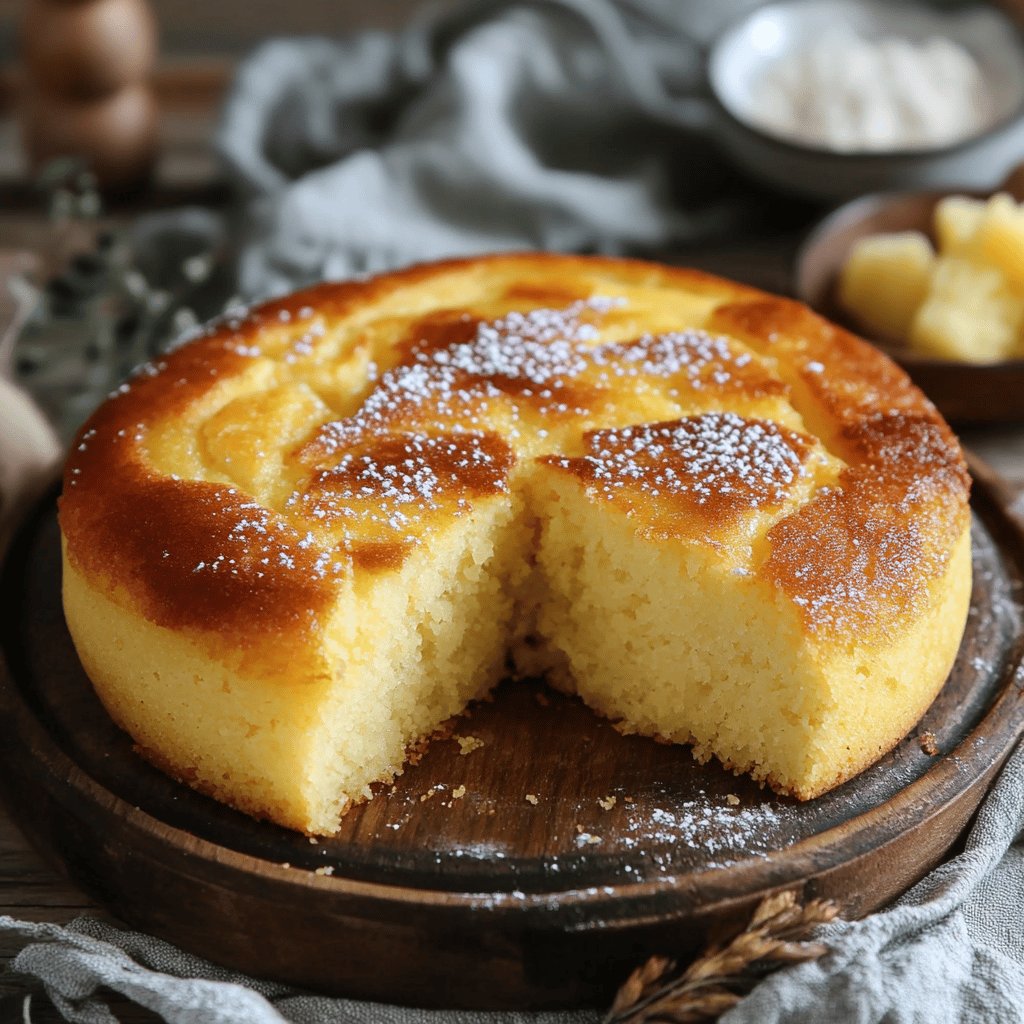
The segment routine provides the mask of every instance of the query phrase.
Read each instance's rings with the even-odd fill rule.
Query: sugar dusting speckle
[[[470,432],[439,435],[394,435],[378,439],[371,448],[343,453],[332,468],[317,471],[305,487],[292,493],[285,506],[323,524],[339,524],[342,529],[363,532],[369,527],[378,535],[383,531],[416,540],[414,528],[447,503],[457,512],[468,495],[491,494],[507,491],[506,475],[512,459],[510,449],[495,437]]]
[[[517,384],[528,399],[534,397],[532,389],[548,399],[586,369],[589,344],[598,338],[598,328],[584,318],[588,313],[601,314],[622,301],[600,296],[572,304],[565,309],[540,308],[526,312],[511,312],[495,321],[478,323],[473,339],[439,348],[413,348],[412,359],[384,373],[354,416],[324,424],[315,441],[325,454],[353,446],[373,433],[393,430],[410,421],[420,424],[456,419],[468,430],[476,429],[485,421],[490,402],[502,396],[501,385]]]
[[[298,458],[311,470],[285,499],[281,517],[255,507],[242,513],[229,550],[210,550],[192,564],[194,573],[254,571],[257,579],[271,571],[309,569],[308,559],[297,559],[289,534],[279,529],[276,543],[267,544],[268,515],[297,527],[297,548],[314,556],[312,575],[320,580],[342,575],[366,537],[392,536],[396,552],[421,543],[435,521],[470,513],[476,496],[506,492],[517,441],[530,434],[542,443],[550,437],[546,418],[587,417],[648,381],[666,396],[724,387],[757,369],[749,351],[729,338],[693,329],[643,335],[630,341],[601,342],[601,319],[627,304],[618,296],[592,295],[559,308],[516,309],[490,321],[474,322],[467,313],[461,318],[471,335],[465,340],[412,343],[403,362],[383,372],[374,361],[367,366],[367,393],[354,414],[321,424]],[[637,427],[603,469],[601,451],[588,456],[607,487],[638,481],[651,497],[691,492],[698,502],[762,484],[766,500],[782,492],[788,475],[800,473],[799,457],[765,427],[744,425],[740,419],[706,417],[667,426]],[[216,326],[204,329],[210,343],[241,357],[277,356],[285,365],[314,354],[316,340],[324,336],[326,322],[311,307],[295,311],[230,309]],[[646,472],[662,455],[693,460],[690,472],[668,463],[652,475]],[[736,452],[759,456],[737,463],[727,476],[724,463]],[[164,361],[141,369],[144,376],[160,376],[168,367]],[[265,326],[274,341],[267,350],[255,340]],[[608,433],[606,443],[614,447],[620,438]]]
[[[807,438],[767,422],[749,420],[732,413],[710,413],[664,424],[653,424],[593,432],[586,441],[590,453],[578,459],[556,459],[553,464],[576,471],[608,497],[629,487],[651,496],[688,496],[699,506],[711,501],[753,507],[782,501],[792,484],[806,471],[804,463],[810,446]]]
[[[652,850],[650,855],[655,867],[664,868],[670,864],[670,859],[665,852],[677,844],[700,849],[711,855],[708,867],[723,866],[748,856],[765,857],[775,848],[782,819],[776,807],[768,801],[746,806],[728,799],[723,803],[701,790],[694,799],[654,807],[646,812],[635,804],[630,806],[625,823],[616,839],[617,844],[629,850]]]

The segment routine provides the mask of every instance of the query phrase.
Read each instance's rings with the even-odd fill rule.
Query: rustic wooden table
[[[162,69],[157,80],[163,100],[165,150],[154,191],[140,200],[141,208],[157,203],[219,201],[223,195],[209,147],[216,108],[231,66],[222,60],[210,60]],[[696,266],[779,292],[789,291],[793,255],[816,211],[773,201],[765,204],[765,214],[728,240],[684,248],[662,256],[674,262]],[[82,914],[104,914],[96,905],[44,863],[22,838],[14,822],[0,809],[0,913],[23,919],[63,924]],[[14,140],[15,132],[9,118],[0,122],[0,234],[5,246],[33,248],[42,236],[45,224],[31,192],[23,183],[23,173]],[[1021,491],[1020,503],[1024,512],[1024,424],[1015,426],[961,429],[962,440]],[[31,980],[0,972],[0,1021],[5,999],[32,990]],[[151,1021],[157,1017],[116,1000],[112,1001],[120,1020]],[[34,1021],[55,1021],[61,1018],[38,997],[31,1016]],[[0,965],[7,965],[16,951],[13,943],[0,939]],[[9,80],[0,75],[0,112],[9,108]]]

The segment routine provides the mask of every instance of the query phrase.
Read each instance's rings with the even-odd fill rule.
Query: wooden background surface
[[[239,55],[267,36],[278,34],[318,34],[335,35],[357,28],[393,28],[403,24],[419,5],[418,0],[294,0],[286,5],[256,0],[149,0],[160,26],[162,52],[166,59],[176,60],[185,57]],[[0,0],[0,62],[12,59],[16,49],[16,31],[23,0]],[[434,0],[442,6],[453,0]]]
[[[204,197],[216,170],[207,147],[221,93],[236,57],[264,36],[281,31],[339,33],[353,26],[389,27],[402,22],[415,5],[414,0],[388,0],[384,3],[365,3],[358,0],[302,0],[288,5],[288,23],[283,26],[280,6],[234,0],[155,0],[154,7],[160,17],[165,61],[159,75],[164,98],[164,132],[166,147],[159,176],[164,196],[186,199]],[[698,266],[777,291],[789,291],[793,253],[817,211],[785,204],[772,204],[771,213],[741,237],[667,254],[673,261]],[[85,912],[100,913],[82,894],[47,868],[0,809],[0,913],[30,920],[64,923]],[[31,245],[42,236],[40,212],[26,198],[12,124],[9,116],[14,27],[20,4],[15,0],[0,0],[0,236],[5,246]],[[1018,506],[1024,510],[1024,428],[961,429],[962,439],[1021,490]],[[27,990],[23,979],[0,973],[0,998]],[[119,1003],[117,1014],[125,1021],[154,1021],[155,1017]],[[5,965],[14,953],[13,946],[0,938],[0,964]],[[33,1014],[34,1021],[53,1021],[61,1018],[46,1009]]]

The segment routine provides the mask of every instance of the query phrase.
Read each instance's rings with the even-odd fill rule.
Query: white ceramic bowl
[[[717,129],[722,145],[748,173],[790,193],[825,201],[840,201],[868,192],[921,188],[993,188],[1024,156],[1024,46],[1015,25],[995,9],[980,7],[950,11],[875,0],[790,0],[758,8],[722,33],[711,47],[708,59],[708,81],[718,107]],[[941,148],[883,152],[838,152],[776,136],[753,124],[753,93],[768,65],[802,49],[825,32],[841,24],[868,38],[895,36],[918,42],[934,36],[945,36],[967,49],[979,64],[993,106],[990,121],[973,137]]]

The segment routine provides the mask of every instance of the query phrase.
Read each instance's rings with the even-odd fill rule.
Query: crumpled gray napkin
[[[980,809],[962,853],[936,869],[888,910],[858,922],[838,921],[821,929],[819,936],[835,950],[826,957],[773,974],[721,1020],[722,1024],[874,1024],[1007,1024],[1024,1019],[1024,747],[1019,746]],[[0,918],[0,935],[28,942],[14,961],[14,969],[41,978],[51,998],[69,1020],[81,1024],[114,1024],[96,991],[103,985],[156,1012],[173,1024],[428,1024],[593,1024],[601,1018],[593,1011],[535,1014],[426,1011],[310,995],[226,971],[153,938],[83,917],[66,928]]]
[[[531,0],[514,4],[475,0],[441,16],[423,17],[398,36],[369,33],[343,40],[293,39],[268,42],[243,64],[226,105],[217,145],[247,199],[238,227],[243,236],[238,282],[245,297],[263,297],[323,278],[338,279],[428,259],[509,249],[618,250],[626,246],[663,246],[719,229],[731,213],[703,201],[718,164],[701,132],[707,125],[709,107],[702,95],[702,44],[723,22],[756,0],[618,0]]]
[[[172,1024],[432,1024],[594,1024],[597,1014],[586,1010],[562,1013],[493,1012],[422,1010],[313,995],[228,971],[152,937],[120,929],[101,921],[83,916],[64,928],[55,925],[21,922],[0,915],[0,934],[29,941],[12,963],[15,970],[41,978],[51,1001],[73,1024],[116,1024],[116,1019],[97,992],[103,986],[160,1015]]]
[[[936,869],[886,911],[853,923],[838,921],[819,930],[821,939],[835,948],[831,956],[783,971],[762,982],[737,1008],[721,1018],[722,1024],[819,1024],[826,1020],[842,1024],[881,1022],[890,1024],[1002,1024],[1024,1021],[1024,742],[1018,746],[979,811],[962,853]]]

